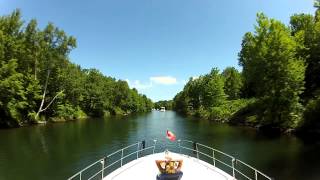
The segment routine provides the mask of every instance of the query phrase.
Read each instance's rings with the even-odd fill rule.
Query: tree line
[[[198,78],[191,78],[185,86],[183,90],[175,96],[173,104],[174,109],[183,113],[214,120],[227,121],[231,123],[244,124],[264,128],[276,128],[282,132],[294,130],[301,131],[320,132],[320,124],[318,118],[320,114],[320,12],[318,8],[315,15],[305,14],[296,14],[292,15],[288,26],[275,19],[269,18],[262,13],[257,13],[257,20],[255,25],[254,32],[247,32],[243,37],[241,50],[239,53],[239,64],[242,68],[241,72],[232,67],[228,67],[221,74],[217,68],[213,68],[211,72]]]
[[[161,107],[165,107],[166,110],[172,110],[173,101],[171,100],[161,100],[159,101],[154,103],[154,108],[157,109],[161,109]]]
[[[0,127],[15,127],[40,121],[57,120],[68,120],[86,117],[87,115],[92,116],[102,116],[112,114],[127,114],[137,112],[145,112],[151,110],[154,103],[144,95],[138,93],[137,89],[130,89],[126,81],[120,80],[110,77],[104,75],[96,69],[83,69],[80,66],[70,62],[68,55],[72,49],[76,48],[76,39],[68,35],[62,30],[50,23],[40,30],[37,25],[37,21],[34,19],[26,23],[21,19],[21,14],[20,10],[16,10],[9,15],[0,17],[0,123]]]

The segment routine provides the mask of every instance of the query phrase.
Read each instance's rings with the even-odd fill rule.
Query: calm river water
[[[145,139],[165,140],[165,132],[167,128],[173,131],[176,135],[178,139],[190,139],[226,152],[266,173],[268,175],[276,179],[301,180],[320,180],[320,140],[305,141],[293,136],[272,137],[258,133],[254,130],[249,128],[232,126],[193,119],[189,119],[181,116],[172,111],[160,112],[154,111],[147,114],[115,118],[86,120],[67,123],[52,124],[4,130],[0,130],[0,179],[65,179],[92,162],[107,154],[132,143]]]

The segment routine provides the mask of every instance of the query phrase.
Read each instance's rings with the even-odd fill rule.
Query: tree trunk
[[[43,94],[41,104],[37,113],[35,117],[35,120],[37,120],[39,115],[42,110],[42,106],[43,107],[46,94],[47,87],[48,83],[48,81],[50,74],[50,70],[48,70],[45,84],[45,88]]]
[[[46,94],[47,89],[48,81],[50,74],[50,70],[48,70],[47,76],[46,78],[45,87],[42,98],[41,104],[37,113],[35,117],[35,120],[37,120],[39,116],[40,113],[48,109],[49,107],[59,95],[63,93],[64,90],[61,91],[57,93],[54,97],[45,108],[43,108]]]
[[[36,71],[37,65],[37,60],[35,58],[34,67],[34,77],[36,81],[37,79],[37,75]]]

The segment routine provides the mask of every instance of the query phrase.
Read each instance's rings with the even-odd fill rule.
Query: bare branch
[[[54,97],[50,102],[45,108],[40,110],[40,112],[42,112],[46,110],[54,101],[58,96],[64,92],[64,90],[61,91],[54,96]]]

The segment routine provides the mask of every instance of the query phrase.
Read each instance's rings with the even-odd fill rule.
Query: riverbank
[[[242,127],[254,129],[255,131],[260,132],[267,135],[277,136],[288,135],[293,135],[304,139],[312,137],[312,139],[320,139],[320,130],[316,129],[296,128],[297,129],[290,128],[292,129],[284,129],[280,127],[270,126],[266,125],[262,125],[258,123],[257,116],[249,113],[244,115],[244,110],[237,112],[232,115],[229,117],[221,119],[222,118],[216,119],[210,119],[210,116],[202,116],[198,113],[192,112],[187,113],[189,114],[185,114],[180,112],[179,114],[186,117],[196,118],[211,122],[226,124],[237,127]]]
[[[59,117],[53,117],[45,118],[43,117],[39,119],[41,120],[35,121],[24,121],[21,123],[14,126],[0,126],[0,129],[8,129],[15,128],[32,126],[43,125],[58,123],[62,123],[79,121],[91,119],[103,118],[107,118],[116,117],[114,118],[124,117],[128,116],[141,114],[145,113],[149,113],[150,111],[145,112],[141,112],[137,113],[129,112],[118,111],[117,114],[111,114],[110,112],[104,111],[106,112],[102,115],[104,116],[88,116],[87,114],[83,113],[79,116],[75,117],[71,116],[65,117],[67,116]]]

